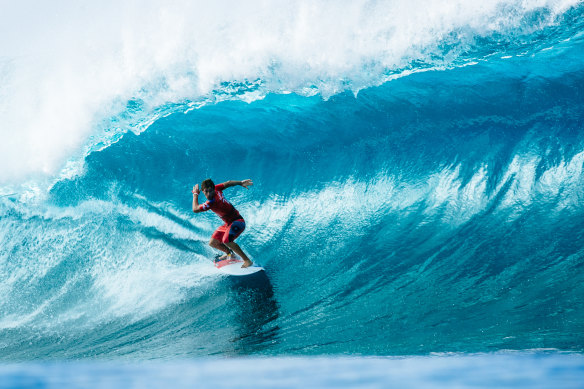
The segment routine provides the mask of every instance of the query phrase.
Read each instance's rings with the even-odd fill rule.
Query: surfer
[[[241,181],[228,181],[217,185],[210,179],[206,179],[201,184],[201,189],[197,183],[193,188],[193,201],[192,208],[194,213],[204,212],[210,209],[218,215],[225,223],[216,230],[212,235],[209,244],[212,247],[226,253],[218,259],[221,260],[229,258],[233,251],[244,260],[243,268],[251,266],[252,262],[242,250],[238,244],[233,241],[245,230],[245,221],[232,204],[226,200],[223,194],[224,189],[235,186],[241,186],[247,189],[253,184],[252,180],[248,179]],[[198,198],[201,190],[207,199],[205,203],[199,205]]]

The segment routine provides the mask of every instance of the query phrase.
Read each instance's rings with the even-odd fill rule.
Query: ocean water
[[[500,353],[514,352],[509,368],[525,363],[537,371],[539,350],[560,366],[583,366],[584,332],[584,3],[574,0],[394,1],[276,2],[103,2],[1,3],[0,8],[0,321],[0,374],[10,374],[12,364],[58,372],[70,363],[194,361],[195,365],[244,356],[238,363],[277,363],[283,371],[298,358],[309,366],[314,356],[346,367],[343,356],[356,357],[355,370],[372,358],[407,357],[422,364],[431,355],[479,356],[500,367]],[[266,268],[266,277],[254,283],[234,282],[214,270],[208,238],[221,221],[211,212],[193,215],[191,187],[209,176],[217,182],[253,178],[253,188],[229,188],[224,193],[245,218],[248,227],[237,241],[253,260]],[[582,368],[568,371],[582,378]]]
[[[394,387],[405,388],[524,388],[528,389],[551,388],[581,388],[584,369],[582,355],[554,355],[522,353],[517,355],[509,354],[417,356],[404,358],[398,357],[285,357],[224,359],[206,358],[187,361],[126,363],[75,361],[76,362],[13,364],[0,366],[0,389],[28,387],[48,389],[65,387],[84,388],[232,388],[382,388]]]

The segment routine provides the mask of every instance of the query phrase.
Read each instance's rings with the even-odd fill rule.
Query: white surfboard
[[[215,267],[221,272],[233,276],[244,276],[253,274],[264,270],[264,268],[259,266],[253,265],[246,268],[242,268],[243,260],[238,257],[233,256],[233,257],[223,260],[219,261],[215,261]]]

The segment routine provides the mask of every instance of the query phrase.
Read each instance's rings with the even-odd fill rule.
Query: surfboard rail
[[[265,271],[263,267],[255,265],[255,264],[251,266],[246,268],[242,268],[243,260],[237,257],[231,257],[226,259],[218,261],[214,261],[215,267],[222,273],[234,276],[244,276],[254,274],[261,271]]]

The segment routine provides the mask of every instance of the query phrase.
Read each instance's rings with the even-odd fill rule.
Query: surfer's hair
[[[214,188],[215,186],[214,182],[209,178],[209,179],[204,180],[201,185],[201,190],[203,190],[207,188]]]

